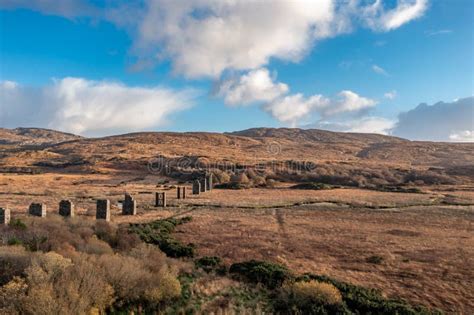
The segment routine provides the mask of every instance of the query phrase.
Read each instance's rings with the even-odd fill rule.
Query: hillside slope
[[[0,158],[0,167],[6,168],[13,167],[45,168],[52,167],[69,171],[114,170],[146,170],[149,162],[157,157],[175,161],[186,157],[186,167],[195,167],[197,162],[215,165],[225,163],[236,163],[248,165],[254,165],[258,163],[311,162],[326,169],[329,175],[348,176],[357,176],[352,170],[357,169],[357,175],[370,178],[375,170],[379,172],[397,173],[401,170],[406,173],[411,169],[427,170],[432,169],[454,175],[474,177],[474,144],[456,143],[417,142],[383,135],[346,133],[333,132],[318,130],[259,128],[224,134],[195,132],[187,133],[161,132],[144,132],[98,138],[83,138],[76,136],[47,130],[33,129],[0,130],[0,141],[4,144]],[[23,148],[24,143],[47,143],[47,146]]]
[[[37,128],[22,128],[10,129],[0,128],[0,144],[19,145],[33,145],[50,144],[57,143],[74,140],[81,139],[82,137],[68,133],[61,132],[47,129]]]

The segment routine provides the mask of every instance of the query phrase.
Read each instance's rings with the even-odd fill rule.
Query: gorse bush
[[[312,280],[307,282],[298,282],[292,283],[289,287],[284,289],[288,290],[296,299],[302,303],[315,303],[331,305],[336,305],[342,303],[342,297],[340,292],[333,284],[327,283]]]
[[[185,217],[178,219],[174,218],[154,221],[149,223],[139,224],[130,224],[130,231],[138,235],[140,239],[147,243],[157,245],[167,256],[176,258],[183,257],[194,257],[195,252],[195,248],[193,244],[183,244],[171,236],[171,234],[177,226],[190,221],[192,217]]]
[[[202,269],[207,272],[211,272],[214,271],[217,273],[222,275],[226,273],[227,269],[220,258],[215,256],[205,256],[195,260],[195,266]]]
[[[246,262],[236,263],[232,265],[229,270],[230,273],[245,280],[255,283],[260,283],[271,289],[277,288],[282,285],[285,281],[290,279],[292,276],[289,270],[284,266],[278,264],[261,261],[252,260]]]
[[[275,309],[278,313],[293,314],[340,314],[349,313],[344,307],[341,294],[337,288],[331,284],[313,280],[306,282],[293,282],[285,284],[278,292],[274,303]]]

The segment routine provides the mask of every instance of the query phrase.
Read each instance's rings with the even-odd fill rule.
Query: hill
[[[15,145],[37,145],[58,143],[68,141],[75,140],[83,138],[82,137],[68,133],[61,132],[47,129],[37,128],[22,128],[10,129],[0,128],[0,145],[4,144]]]
[[[455,180],[472,181],[474,177],[474,144],[464,143],[444,143],[409,141],[404,139],[382,135],[332,132],[319,130],[259,128],[223,134],[217,133],[190,132],[186,133],[162,132],[144,132],[98,138],[84,138],[51,130],[22,128],[13,130],[1,129],[0,140],[3,145],[3,153],[0,157],[0,166],[4,168],[33,168],[45,171],[52,167],[63,171],[80,172],[95,172],[148,171],[147,167],[151,161],[159,157],[163,161],[176,173],[180,173],[184,167],[196,172],[202,164],[211,169],[222,169],[224,164],[244,165],[249,167],[262,166],[273,173],[278,173],[287,178],[291,175],[295,175],[294,181],[302,180],[300,170],[288,169],[275,171],[275,164],[286,167],[290,163],[299,165],[303,163],[312,163],[312,170],[303,170],[306,175],[316,176],[314,179],[335,183],[348,183],[350,178],[363,177],[365,182],[401,183],[413,170],[424,174],[411,176],[411,180],[424,180],[431,183],[449,182],[446,176]],[[25,144],[42,144],[42,146],[25,148]],[[178,176],[169,172],[170,177]],[[435,177],[427,180],[426,176]]]

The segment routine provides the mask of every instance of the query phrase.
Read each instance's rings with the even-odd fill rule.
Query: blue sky
[[[192,8],[159,0],[139,1],[135,3],[117,2],[111,7],[110,2],[66,0],[60,9],[53,1],[0,1],[0,80],[3,84],[0,96],[0,127],[35,126],[64,130],[92,136],[143,130],[204,131],[231,131],[255,127],[313,127],[341,131],[372,132],[396,134],[399,113],[412,111],[420,103],[434,104],[441,101],[450,104],[454,111],[460,110],[455,100],[472,97],[474,88],[474,2],[467,0],[445,1],[441,0],[357,1],[344,5],[327,0],[294,2],[282,0],[277,5],[256,1],[255,8],[230,5],[223,8],[214,0],[204,1]],[[431,139],[429,129],[423,134],[406,134],[409,138],[425,140],[471,140],[473,129],[473,99],[461,109],[471,117],[461,125],[456,120],[447,125],[444,137]],[[254,16],[253,10],[266,15]]]

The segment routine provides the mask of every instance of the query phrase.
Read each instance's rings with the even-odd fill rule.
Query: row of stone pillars
[[[198,195],[207,191],[211,191],[213,187],[212,174],[209,174],[204,177],[200,179],[196,179],[193,183],[192,190],[193,195]]]
[[[101,199],[96,201],[96,219],[102,219],[110,222],[111,215],[110,212],[110,200],[106,199]],[[193,194],[198,195],[202,192],[204,192],[212,190],[212,175],[208,175],[200,180],[196,180],[193,184]],[[137,215],[137,202],[131,195],[127,193],[122,203],[122,215]],[[75,213],[75,207],[73,202],[69,200],[61,200],[59,204],[59,215],[66,217],[74,217]],[[28,213],[30,215],[40,217],[46,217],[47,209],[45,204],[41,203],[33,203],[29,206]],[[167,197],[166,192],[155,192],[155,207],[167,207]],[[10,223],[11,215],[10,209],[6,208],[0,208],[0,225],[6,225]],[[186,199],[186,186],[177,186],[177,199]]]
[[[74,217],[74,210],[75,208],[73,203],[69,200],[62,200],[59,204],[59,215],[66,217]],[[47,209],[45,204],[41,203],[31,203],[28,209],[28,214],[33,216],[42,217],[46,217]],[[0,225],[6,225],[10,223],[11,217],[11,213],[10,209],[6,208],[0,208]]]

